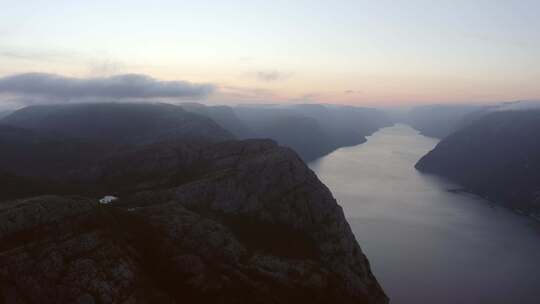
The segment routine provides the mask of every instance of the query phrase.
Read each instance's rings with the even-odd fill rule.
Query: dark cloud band
[[[145,75],[135,74],[128,74],[109,77],[97,78],[75,78],[43,73],[24,73],[0,78],[0,93],[9,93],[19,95],[32,95],[45,97],[62,98],[66,99],[95,97],[100,98],[115,98],[119,99],[128,98],[185,98],[200,99],[205,97],[214,92],[216,86],[209,84],[195,84],[184,81],[161,81]]]

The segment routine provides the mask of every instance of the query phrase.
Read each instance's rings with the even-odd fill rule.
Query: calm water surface
[[[539,223],[501,208],[470,194],[451,192],[460,187],[437,177],[418,173],[414,168],[416,161],[436,145],[437,140],[419,135],[417,131],[405,125],[396,125],[381,130],[371,136],[365,144],[353,147],[340,149],[310,164],[319,177],[331,190],[343,208],[355,235],[370,260],[374,272],[391,299],[391,303],[402,304],[417,303],[488,304],[507,303],[540,304],[540,227]]]

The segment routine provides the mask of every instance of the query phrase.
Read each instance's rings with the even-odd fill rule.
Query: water
[[[381,130],[369,137],[366,143],[358,146],[340,149],[310,164],[321,180],[329,187],[344,210],[355,235],[370,261],[374,272],[393,303],[399,304],[420,303],[455,304],[540,303],[540,226],[538,222],[496,206],[474,195],[452,191],[460,187],[443,179],[417,172],[414,168],[416,161],[436,145],[436,140],[419,135],[417,131],[405,125],[397,125]]]

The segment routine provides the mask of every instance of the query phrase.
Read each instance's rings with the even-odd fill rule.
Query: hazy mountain
[[[14,111],[7,110],[5,111],[0,111],[0,119],[1,119],[11,114]]]
[[[0,123],[36,131],[36,132],[54,134],[58,136],[83,139],[83,140],[104,142],[116,144],[146,144],[154,142],[181,140],[199,140],[217,142],[234,138],[232,134],[221,127],[209,118],[185,111],[181,107],[168,104],[139,104],[117,103],[93,103],[91,104],[79,104],[57,105],[31,106],[21,109],[3,118]]]
[[[250,128],[252,135],[248,137],[257,138],[269,138],[275,140],[282,145],[293,148],[304,160],[309,161],[327,153],[331,151],[332,140],[315,119],[296,114],[289,110],[268,108],[250,107],[236,107],[234,109],[239,118]]]
[[[540,101],[538,100],[522,100],[524,101],[519,101],[507,102],[502,104],[498,106],[495,110],[500,111],[521,110],[539,110],[540,108]]]
[[[196,103],[182,103],[181,106],[184,109],[189,112],[196,113],[211,119],[220,125],[220,126],[229,131],[233,134],[238,138],[249,138],[253,136],[251,131],[237,116],[232,107],[226,106],[207,106],[202,104]]]
[[[307,104],[284,107],[240,106],[234,108],[235,113],[250,129],[255,137],[274,139],[283,145],[293,148],[306,161],[310,161],[329,153],[340,147],[355,145],[365,142],[365,137],[380,128],[391,124],[389,119],[380,111],[372,109],[340,106],[312,105]]]
[[[354,106],[309,104],[300,104],[291,106],[293,110],[304,115],[317,119],[323,125],[337,129],[350,129],[365,135],[368,135],[374,132],[381,127],[391,124],[389,117],[383,111],[371,108],[358,107]]]
[[[188,111],[209,117],[239,138],[269,138],[277,141],[281,144],[293,148],[305,161],[310,161],[329,153],[340,147],[355,145],[366,141],[365,136],[369,135],[381,128],[391,124],[390,120],[383,112],[374,109],[346,106],[335,106],[315,104],[302,104],[289,106],[269,105],[246,105],[233,107],[223,106],[208,106],[192,103],[182,104],[182,107]]]
[[[422,135],[438,138],[443,138],[456,131],[466,123],[469,115],[482,115],[490,108],[487,106],[463,105],[429,105],[427,106],[420,106],[412,109],[409,114],[408,123],[414,128],[420,131]]]
[[[442,140],[435,149],[422,158],[415,167],[424,172],[437,174],[450,178],[472,191],[509,207],[540,214],[540,138],[536,132],[540,130],[540,110],[530,110],[528,111],[493,111],[479,118]]]
[[[390,118],[382,111],[374,109],[350,106],[328,105],[305,104],[291,106],[294,111],[302,115],[316,119],[323,129],[327,131],[334,140],[337,147],[355,145],[365,141],[365,136],[369,136],[380,128],[392,125]]]

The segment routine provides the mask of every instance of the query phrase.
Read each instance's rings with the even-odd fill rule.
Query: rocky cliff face
[[[95,168],[96,178],[86,179],[89,186],[107,184],[107,189],[96,187],[96,194],[116,194],[121,198],[110,205],[99,205],[97,199],[72,196],[42,196],[5,202],[0,205],[0,299],[8,303],[172,303],[189,302],[204,303],[387,303],[388,299],[371,273],[369,264],[356,241],[345,219],[342,211],[329,191],[295,153],[268,140],[249,140],[208,145],[156,146],[134,151],[122,162],[112,156]],[[114,183],[124,176],[132,176],[118,185]],[[135,158],[140,166],[128,165]]]
[[[449,178],[459,183],[468,189],[493,201],[502,203],[506,206],[526,212],[536,214],[540,214],[540,141],[537,133],[540,128],[540,111],[536,110],[529,111],[497,111],[486,115],[442,140],[435,149],[427,154],[416,164],[416,168],[424,172],[438,174]]]

